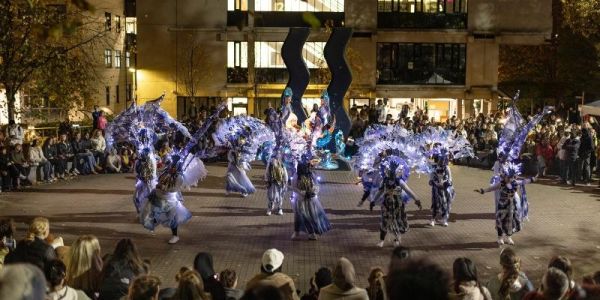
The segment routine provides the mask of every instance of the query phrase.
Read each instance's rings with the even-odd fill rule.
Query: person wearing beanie
[[[282,252],[273,248],[265,251],[262,257],[261,264],[261,272],[248,281],[246,285],[246,291],[252,290],[258,286],[263,285],[269,285],[278,288],[286,300],[299,300],[299,299],[293,279],[282,272],[282,267],[284,256]]]
[[[194,262],[194,270],[198,272],[201,276],[203,281],[205,293],[206,292],[210,294],[212,300],[225,300],[226,298],[225,290],[222,284],[217,280],[217,276],[213,266],[213,259],[211,254],[205,252],[201,252],[196,255]]]
[[[369,300],[366,290],[358,287],[355,285],[356,277],[354,266],[347,258],[341,257],[338,261],[333,273],[333,283],[321,289],[318,299],[323,300],[343,299],[350,300]]]

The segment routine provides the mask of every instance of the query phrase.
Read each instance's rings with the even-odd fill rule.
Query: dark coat
[[[565,158],[570,161],[574,161],[577,160],[579,151],[580,144],[580,140],[576,138],[570,138],[563,144],[562,148],[565,149],[566,153],[565,154]]]
[[[41,270],[45,270],[45,266],[51,261],[58,258],[54,249],[54,248],[45,241],[36,237],[33,241],[27,240],[23,240],[18,242],[16,250],[8,254],[5,260],[5,264],[18,263],[29,263],[39,267]]]
[[[116,260],[109,260],[103,269],[99,292],[100,296],[99,300],[118,300],[127,295],[130,282],[131,284],[137,276],[145,272],[143,269],[135,269],[125,262]]]

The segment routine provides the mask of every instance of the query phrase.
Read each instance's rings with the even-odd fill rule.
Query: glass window
[[[119,16],[115,16],[115,29],[117,33],[120,33],[121,31],[121,17]]]
[[[119,50],[115,50],[115,54],[114,67],[116,68],[120,68],[121,66],[121,51]]]
[[[134,17],[126,17],[126,33],[136,34],[137,32],[137,19]]]
[[[234,67],[247,68],[248,66],[248,57],[247,42],[232,41],[228,42],[227,67],[230,68],[236,68]]]
[[[131,66],[130,61],[130,53],[131,52],[127,51],[125,53],[125,67],[128,68]]]
[[[108,67],[112,67],[112,50],[110,49],[105,49],[104,55],[104,59],[105,67],[110,68]]]
[[[255,0],[255,11],[277,11],[282,12],[301,11],[324,12],[344,12],[344,0]],[[237,0],[229,0],[229,2]]]
[[[248,101],[247,97],[231,97],[227,98],[227,103],[229,111],[231,111],[234,116],[237,115],[246,115],[247,113],[247,107]]]
[[[383,12],[398,12],[413,13],[417,12],[432,13],[467,13],[467,0],[378,0],[378,11]]]
[[[281,49],[284,42],[255,42],[255,67],[260,68],[284,68],[286,67],[281,56]],[[303,49],[303,56],[308,68],[314,69],[321,68],[328,68],[324,56],[324,52],[325,42],[306,42]]]
[[[248,0],[228,0],[228,11],[232,11],[237,10],[247,11],[248,9]]]
[[[105,86],[105,101],[107,106],[111,105],[110,104],[110,86]]]
[[[120,103],[120,96],[119,89],[119,85],[116,85],[115,88],[116,103]]]
[[[107,12],[105,12],[105,29],[106,31],[110,31],[111,29],[111,22],[112,20],[111,13]]]

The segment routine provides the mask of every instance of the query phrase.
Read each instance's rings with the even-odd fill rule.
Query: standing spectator
[[[2,270],[4,263],[5,257],[11,252],[15,250],[16,246],[16,242],[14,238],[16,230],[14,223],[12,219],[0,219],[0,270]]]
[[[100,110],[98,119],[97,128],[95,128],[99,130],[102,132],[104,132],[105,128],[106,128],[107,124],[108,123],[103,111],[101,111]]]
[[[50,244],[46,242],[50,232],[50,227],[48,219],[41,217],[36,217],[32,222],[29,227],[28,233],[26,239],[21,241],[17,245],[16,250],[8,254],[4,264],[17,263],[29,263],[38,267],[43,271],[48,263],[56,258],[56,253],[54,249]]]
[[[308,293],[301,297],[301,300],[317,300],[319,296],[320,290],[324,287],[329,285],[333,283],[332,273],[330,269],[326,267],[321,267],[310,280],[310,288]]]
[[[450,299],[455,300],[493,300],[487,288],[481,286],[478,278],[476,265],[469,259],[464,257],[455,259],[453,266],[453,273],[454,281],[452,286],[452,290],[450,294]]]
[[[194,269],[200,274],[203,281],[204,286],[204,290],[212,296],[212,300],[225,300],[225,290],[223,286],[217,279],[217,275],[213,267],[213,259],[211,254],[203,252],[199,252],[196,256],[194,260]]]
[[[580,141],[576,134],[572,131],[568,140],[566,140],[562,147],[565,151],[566,165],[566,174],[565,176],[567,180],[567,184],[575,185],[578,176],[577,171],[577,163],[580,144]]]
[[[72,245],[70,250],[68,262],[67,283],[70,286],[74,288],[83,290],[91,299],[97,299],[98,295],[100,279],[102,268],[102,260],[100,251],[101,251],[98,239],[94,236],[90,235],[82,235]]]
[[[58,158],[67,162],[72,162],[71,170],[65,170],[65,172],[68,172],[73,175],[78,175],[79,173],[76,167],[78,163],[71,144],[67,139],[67,134],[63,133],[60,137],[59,143],[57,145],[57,150]],[[67,166],[67,164],[64,165]]]
[[[49,160],[45,156],[42,149],[39,145],[39,140],[35,139],[32,143],[29,149],[29,156],[32,166],[36,168],[36,171],[41,170],[42,172],[42,179],[46,182],[51,182],[55,180],[51,175],[52,170],[52,166]]]
[[[537,175],[541,177],[545,177],[547,170],[551,168],[552,163],[552,159],[554,155],[554,151],[546,138],[544,138],[541,142],[536,145],[536,153],[538,165],[538,173]]]
[[[356,276],[354,267],[350,261],[344,257],[341,257],[338,261],[333,273],[333,283],[321,289],[318,300],[348,299],[346,300],[369,300],[366,290],[355,286]]]
[[[48,290],[47,299],[50,300],[91,300],[83,291],[74,289],[66,285],[66,266],[62,261],[58,260],[54,260],[49,262],[44,271],[46,279],[48,283]]]
[[[93,108],[93,110],[91,114],[92,116],[92,128],[94,129],[98,129],[98,123],[101,112],[101,111],[98,110],[98,106],[96,105],[94,105]]]
[[[502,270],[497,276],[493,276],[490,281],[486,285],[494,300],[517,300],[522,299],[525,294],[534,290],[534,287],[525,274],[521,270],[521,260],[511,248],[504,248],[500,255],[500,263]]]
[[[236,289],[238,282],[237,274],[234,270],[230,269],[226,269],[221,272],[219,277],[221,282],[224,287],[226,296],[226,300],[239,300],[243,295],[243,291],[239,289]]]
[[[283,253],[278,250],[273,248],[265,251],[262,258],[261,268],[261,272],[248,281],[246,285],[246,291],[252,290],[261,285],[265,285],[267,284],[276,287],[284,296],[284,300],[299,300],[298,294],[297,294],[294,282],[292,278],[282,272],[282,266],[284,258]]]
[[[13,120],[9,120],[8,127],[7,125],[6,132],[6,137],[8,138],[9,144],[9,145],[13,146],[17,144],[22,144],[23,142],[24,135],[24,131],[22,127]]]
[[[447,300],[449,293],[449,279],[447,274],[438,266],[426,260],[421,260],[407,259],[398,264],[393,268],[391,268],[385,282],[387,299],[435,300]]]
[[[129,239],[121,239],[117,244],[113,253],[108,259],[105,264],[101,275],[99,292],[100,294],[100,300],[120,299],[127,295],[129,284],[138,276],[146,273],[143,262],[133,241]]]
[[[386,107],[387,103],[387,99],[385,98],[382,100],[378,100],[378,104],[376,108],[378,119],[377,117],[377,122],[381,124],[385,124],[387,115]]]
[[[36,300],[45,299],[46,291],[46,281],[43,272],[35,266],[28,264],[14,264],[16,265],[7,266],[2,270],[0,272],[0,299],[7,300]]]
[[[181,278],[179,280],[178,286],[177,290],[171,300],[211,300],[210,294],[206,293],[204,290],[203,282],[199,275],[196,271],[191,270],[182,274]]]
[[[158,300],[161,282],[159,278],[154,276],[146,275],[142,275],[134,280],[129,289],[128,294],[126,300]]]
[[[66,159],[59,157],[57,150],[57,146],[55,143],[55,137],[48,137],[44,143],[43,147],[42,147],[44,155],[48,160],[52,164],[54,172],[54,177],[60,179],[64,179],[65,171],[67,167],[67,163]]]
[[[594,146],[590,130],[587,126],[582,129],[582,133],[580,141],[580,145],[578,151],[579,166],[578,168],[581,172],[581,176],[578,176],[578,180],[580,177],[583,181],[583,183],[589,186],[591,183],[591,155],[594,150]]]
[[[566,142],[569,138],[571,134],[567,131],[565,131],[560,138],[556,146],[557,154],[556,153],[557,158],[559,161],[559,174],[561,181],[562,185],[567,183],[567,162],[566,149],[563,147]]]

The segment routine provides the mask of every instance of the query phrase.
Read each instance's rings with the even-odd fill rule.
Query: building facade
[[[303,104],[310,110],[329,81],[330,75],[323,57],[323,49],[331,27],[344,26],[353,28],[353,36],[348,46],[347,59],[353,71],[353,82],[347,94],[346,107],[374,104],[376,100],[386,98],[392,116],[404,106],[427,108],[431,116],[440,121],[454,115],[461,117],[493,110],[500,93],[498,86],[499,46],[503,44],[541,44],[549,40],[552,30],[551,0],[260,0],[196,1],[192,0],[146,0],[137,2],[137,97],[141,101],[150,100],[166,92],[165,109],[183,118],[203,106],[208,107],[226,99],[234,114],[244,113],[260,117],[269,105],[278,106],[281,93],[287,81],[287,72],[280,55],[281,46],[290,27],[314,26],[302,53],[310,71],[310,83],[303,97]]]

